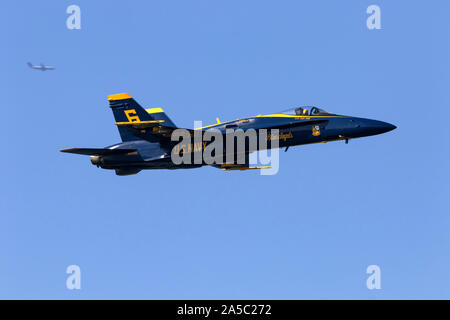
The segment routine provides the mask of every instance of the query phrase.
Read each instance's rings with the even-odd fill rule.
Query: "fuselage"
[[[258,137],[261,130],[266,128],[268,135],[268,141],[267,148],[272,148],[271,140],[278,139],[278,147],[283,148],[307,144],[342,140],[346,140],[380,134],[396,129],[394,125],[380,121],[362,118],[332,114],[309,114],[303,115],[278,113],[276,114],[260,115],[211,125],[195,129],[200,131],[215,130],[220,132],[225,136],[231,130],[241,130],[245,132],[251,129],[255,130]],[[159,142],[151,142],[147,140],[136,140],[113,145],[107,148],[121,149],[137,149],[138,152],[118,156],[102,157],[100,164],[98,156],[94,158],[93,163],[107,169],[123,170],[124,172],[145,169],[177,169],[194,168],[206,165],[206,163],[198,164],[173,164],[170,151],[179,143],[175,142],[163,147]],[[202,142],[197,146],[194,141],[186,150],[193,152],[198,149],[203,150],[208,143]],[[273,129],[279,130],[277,136],[269,133]],[[224,147],[224,154],[228,151]]]
[[[260,115],[212,125],[201,128],[203,130],[215,128],[225,134],[227,129],[242,129],[244,132],[249,129],[253,129],[257,131],[261,129],[279,129],[279,148],[315,143],[350,139],[374,135],[384,133],[397,128],[393,125],[385,122],[375,120],[339,115],[318,115],[304,116],[280,114],[270,114],[268,115]],[[312,123],[309,125],[303,125],[308,123]]]
[[[60,150],[63,152],[90,156],[92,164],[105,169],[114,169],[117,175],[126,175],[135,174],[144,169],[180,169],[195,168],[207,165],[226,170],[270,169],[270,166],[257,166],[258,160],[249,156],[254,152],[269,149],[288,148],[292,146],[323,142],[352,139],[384,133],[396,129],[394,125],[381,121],[334,114],[314,106],[298,107],[272,114],[252,116],[222,123],[218,118],[216,124],[194,129],[178,128],[161,108],[143,108],[129,93],[118,93],[108,96],[109,106],[112,111],[122,142],[103,148],[72,148]],[[278,169],[278,152],[274,152],[276,162],[267,161],[267,153],[255,154],[263,165],[274,163]]]

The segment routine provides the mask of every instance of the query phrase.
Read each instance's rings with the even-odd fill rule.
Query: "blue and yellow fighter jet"
[[[128,175],[135,174],[144,169],[183,169],[200,167],[208,164],[174,164],[171,158],[172,149],[177,145],[179,141],[171,141],[171,134],[177,127],[161,108],[144,109],[127,92],[108,96],[109,103],[115,118],[122,142],[103,148],[75,148],[60,150],[64,152],[85,155],[89,155],[93,165],[106,169],[114,169],[117,175]],[[216,129],[224,135],[231,129],[241,129],[245,131],[252,128],[257,132],[262,129],[278,129],[278,147],[287,149],[292,146],[314,143],[344,140],[347,144],[350,139],[380,134],[393,130],[396,126],[380,121],[334,114],[317,107],[298,107],[278,113],[265,115],[259,115],[221,123],[218,118],[216,124],[192,130],[186,129],[193,135],[200,130],[204,133],[209,129]],[[248,161],[248,155],[251,151],[246,154],[245,164],[231,163],[217,163],[212,166],[226,170],[237,170],[256,169],[262,167],[251,167]],[[206,143],[202,142],[199,148],[204,150]],[[194,151],[195,146],[191,145],[187,149]],[[267,148],[271,148],[270,141]]]

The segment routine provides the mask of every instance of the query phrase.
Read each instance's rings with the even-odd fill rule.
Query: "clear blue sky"
[[[82,298],[193,299],[240,298],[283,299],[336,298],[341,299],[450,298],[449,138],[450,68],[449,1],[119,1],[75,1],[2,1],[0,10],[1,64],[0,86],[2,94],[0,213],[0,298],[78,299]],[[121,177],[91,165],[88,157],[59,153],[60,149],[71,147],[103,147],[120,141],[106,95],[128,91],[145,107],[162,107],[179,127],[193,127],[193,120],[203,120],[205,125],[213,123],[218,116],[222,121],[276,111],[299,105],[316,105],[333,112],[381,120],[398,125],[398,129],[387,134],[349,141],[296,147],[281,153],[280,172],[273,176],[261,176],[257,171],[226,172],[211,167],[184,171],[144,171],[135,176]],[[72,4],[80,5],[82,13],[81,31],[66,29],[66,7]],[[366,8],[373,3],[381,7],[382,31],[366,29]],[[67,265],[80,265],[82,273],[82,290],[66,290]],[[366,289],[366,267],[372,264],[381,266],[381,291]],[[26,68],[26,62],[53,64],[58,69],[45,73]]]

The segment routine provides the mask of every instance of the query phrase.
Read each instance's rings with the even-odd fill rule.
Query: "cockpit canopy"
[[[333,114],[329,112],[314,106],[302,106],[300,107],[293,108],[283,111],[279,113],[290,115],[307,116],[324,115],[328,115]]]

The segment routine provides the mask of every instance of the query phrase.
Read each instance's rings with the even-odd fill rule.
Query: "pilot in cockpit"
[[[301,108],[303,107],[299,107],[295,109],[295,114],[299,116],[307,116],[308,114],[308,109],[304,108],[306,109]]]

